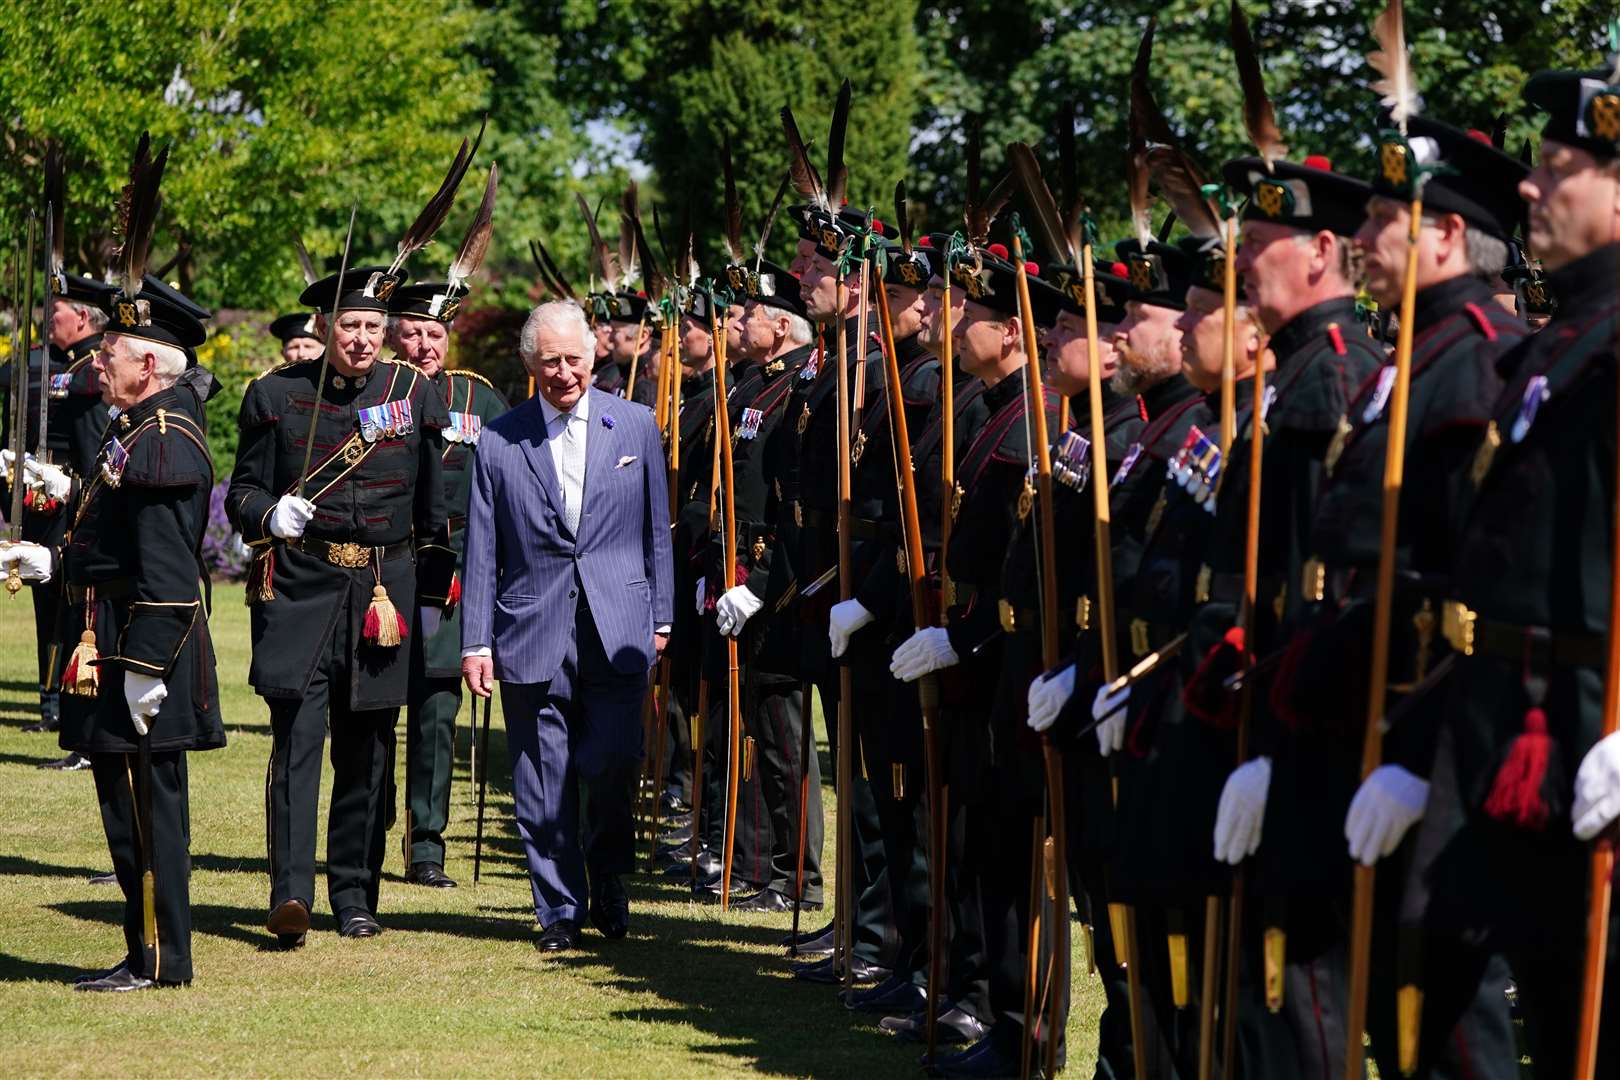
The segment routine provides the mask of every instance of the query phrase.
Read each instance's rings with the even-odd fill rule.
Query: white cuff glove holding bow
[[[156,716],[167,695],[166,685],[162,680],[145,675],[126,671],[124,683],[124,693],[133,723],[138,734],[144,737],[149,733],[148,719]]]
[[[52,575],[52,554],[50,549],[36,543],[19,541],[20,542],[0,544],[0,576],[8,576],[12,566],[16,565],[19,576],[25,581],[42,583],[49,581]]]
[[[1109,686],[1105,685],[1099,688],[1092,707],[1092,717],[1097,723],[1095,731],[1100,754],[1105,757],[1122,748],[1126,729],[1127,706],[1130,698],[1130,686],[1125,686],[1113,694],[1108,693]]]
[[[729,589],[717,599],[716,608],[717,628],[722,635],[734,637],[739,636],[745,623],[762,608],[763,601],[742,584]]]
[[[891,674],[902,681],[911,682],[930,672],[959,663],[959,658],[951,645],[947,631],[940,627],[927,627],[917,631],[893,652],[890,668]]]
[[[873,614],[854,598],[836,604],[830,609],[828,630],[832,658],[840,658],[847,650],[850,639],[854,633],[874,620]]]
[[[292,494],[285,494],[279,499],[271,513],[269,527],[273,535],[285,540],[297,539],[302,536],[308,523],[312,520],[316,510],[315,503]]]
[[[1587,841],[1594,838],[1620,816],[1620,732],[1602,737],[1582,759],[1575,778],[1575,796],[1572,811],[1573,833],[1578,840]]]
[[[1076,677],[1076,666],[1071,663],[1055,672],[1039,676],[1030,683],[1027,693],[1027,726],[1038,733],[1047,731],[1073,695]]]
[[[43,492],[51,498],[65,499],[71,489],[72,480],[61,468],[35,460],[31,454],[24,454],[24,474],[26,486]],[[0,461],[9,477],[14,467],[14,456],[10,449],[0,450]]]
[[[1264,814],[1271,775],[1271,763],[1268,757],[1257,757],[1234,770],[1228,778],[1220,798],[1214,832],[1214,854],[1216,859],[1235,866],[1257,851],[1260,844]]]
[[[1387,764],[1375,769],[1359,787],[1348,810],[1344,828],[1351,857],[1366,866],[1374,866],[1379,859],[1392,855],[1410,828],[1424,815],[1429,789],[1428,783],[1400,766]]]

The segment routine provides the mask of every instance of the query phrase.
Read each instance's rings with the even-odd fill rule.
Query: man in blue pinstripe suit
[[[463,674],[473,694],[488,696],[499,678],[512,768],[516,819],[526,852],[543,952],[575,947],[584,914],[608,938],[622,938],[628,929],[628,901],[620,875],[633,869],[633,798],[641,751],[640,710],[649,670],[667,641],[674,610],[667,484],[658,431],[650,409],[589,387],[595,342],[582,310],[571,302],[537,306],[524,327],[519,350],[540,394],[485,426],[469,501],[463,605]]]

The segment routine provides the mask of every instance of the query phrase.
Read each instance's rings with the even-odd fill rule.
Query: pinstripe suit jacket
[[[591,388],[581,520],[577,537],[564,523],[562,495],[539,398],[531,399],[485,425],[480,441],[469,502],[462,607],[462,647],[491,646],[496,679],[509,682],[550,682],[562,662],[573,631],[581,587],[610,662],[622,674],[643,673],[656,661],[652,629],[673,622],[673,575],[666,472],[653,414],[648,408]]]

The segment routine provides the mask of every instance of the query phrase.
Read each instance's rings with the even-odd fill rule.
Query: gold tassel
[[[99,671],[96,665],[99,660],[94,630],[88,628],[82,632],[80,640],[71,654],[63,675],[62,688],[65,693],[77,696],[96,697],[99,686]]]
[[[366,640],[382,647],[392,647],[400,645],[408,631],[403,620],[388,595],[386,588],[379,583],[374,587],[373,596],[365,617],[362,636]]]
[[[1283,1005],[1284,991],[1284,973],[1286,950],[1286,935],[1282,928],[1273,926],[1265,928],[1263,936],[1263,963],[1265,998],[1267,1007],[1271,1013],[1278,1013]]]

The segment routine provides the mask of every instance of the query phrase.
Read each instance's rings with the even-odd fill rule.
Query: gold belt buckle
[[[327,561],[333,565],[351,569],[363,568],[371,562],[371,548],[352,542],[346,542],[338,544],[329,544],[326,553]]]
[[[1460,602],[1446,601],[1442,609],[1442,634],[1453,647],[1464,656],[1473,656],[1477,614]]]
[[[1132,651],[1139,657],[1146,655],[1151,649],[1149,637],[1149,627],[1146,621],[1140,618],[1133,618],[1130,625],[1130,636]]]
[[[998,602],[998,611],[1000,624],[1004,632],[1011,633],[1016,630],[1016,616],[1014,606],[1005,598],[1001,598]]]

